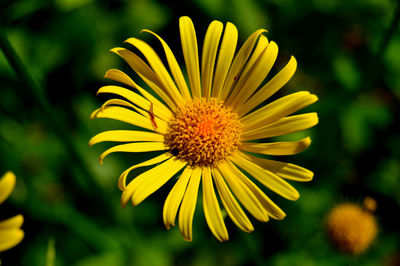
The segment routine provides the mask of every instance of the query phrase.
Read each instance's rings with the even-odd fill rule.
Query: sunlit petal
[[[248,101],[239,106],[238,111],[239,116],[244,115],[263,102],[280,89],[287,83],[296,71],[297,63],[296,59],[292,56],[287,65],[276,75],[269,81],[251,97]]]
[[[251,175],[257,180],[265,186],[276,193],[287,199],[292,200],[297,200],[299,197],[299,193],[288,183],[281,178],[270,171],[266,170],[242,156],[238,152],[238,155],[232,156],[232,161],[245,171]]]
[[[307,137],[298,141],[290,142],[284,142],[262,143],[255,143],[243,142],[240,147],[241,150],[260,154],[271,155],[293,155],[301,152],[308,148],[311,143],[311,139]]]
[[[262,127],[247,131],[241,135],[241,140],[244,141],[253,140],[257,139],[273,137],[292,133],[304,130],[314,126],[318,123],[318,118],[317,113],[308,113],[306,114],[296,115],[282,118],[275,122]]]
[[[0,229],[0,237],[1,235],[0,242],[0,252],[11,248],[20,243],[24,237],[24,232],[20,229],[16,228],[11,230],[7,229]]]
[[[192,97],[201,97],[200,71],[199,65],[199,61],[197,41],[195,30],[193,23],[189,17],[184,16],[180,18],[179,23],[180,33],[182,48],[187,70],[190,83],[190,87],[192,92]]]
[[[147,32],[155,36],[161,43],[165,52],[169,66],[169,67],[181,93],[183,97],[188,101],[191,97],[190,93],[183,75],[178,63],[173,53],[170,48],[167,44],[160,36],[153,32],[149,30],[142,30],[142,32]]]
[[[236,200],[234,196],[227,185],[219,171],[216,168],[212,168],[212,174],[214,179],[222,202],[229,216],[236,225],[242,230],[246,232],[250,232],[254,230],[254,228],[250,221]]]
[[[202,81],[202,97],[209,98],[211,94],[213,74],[214,74],[215,60],[219,43],[223,28],[223,24],[218,21],[213,21],[209,26],[205,36],[202,53],[201,75]]]
[[[8,171],[1,177],[0,182],[0,204],[6,200],[14,189],[16,182],[16,178],[13,172]]]
[[[196,203],[197,202],[198,190],[201,178],[201,170],[202,169],[198,168],[193,169],[193,170],[183,199],[181,205],[179,212],[179,228],[182,235],[186,241],[192,241],[192,226]]]
[[[178,210],[181,203],[187,187],[190,177],[192,174],[192,170],[190,167],[186,167],[174,186],[171,190],[164,204],[163,213],[163,217],[164,223],[167,229],[170,229],[170,225],[175,226],[175,221]]]
[[[204,212],[206,220],[211,231],[218,240],[222,242],[228,240],[228,233],[224,221],[222,217],[221,212],[215,192],[212,179],[211,174],[210,168],[204,167],[202,172],[203,204]]]
[[[214,79],[212,89],[212,97],[220,98],[222,91],[222,87],[224,83],[228,73],[235,51],[237,45],[238,33],[237,29],[231,22],[227,22],[225,29],[224,34],[221,45],[218,55],[217,66],[216,64]]]

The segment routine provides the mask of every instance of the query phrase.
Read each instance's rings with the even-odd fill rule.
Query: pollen
[[[186,161],[189,165],[196,166],[216,166],[217,163],[223,160],[237,149],[240,144],[240,132],[241,126],[236,113],[232,112],[230,108],[219,102],[214,98],[207,100],[204,98],[195,98],[177,111],[175,117],[170,121],[168,131],[165,137],[165,142],[170,148],[172,153],[178,158]]]
[[[356,204],[350,203],[346,203],[335,206],[329,214],[327,218],[327,232],[330,239],[335,246],[341,251],[352,254],[358,254],[364,251],[371,245],[377,234],[377,225],[374,215],[367,210],[365,210]]]

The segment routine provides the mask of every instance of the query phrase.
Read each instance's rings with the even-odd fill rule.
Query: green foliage
[[[394,30],[384,51],[379,57],[379,50],[395,16],[396,1],[388,0],[349,1],[333,0],[217,0],[170,1],[142,0],[95,1],[91,0],[19,1],[5,0],[0,2],[0,30],[4,31],[30,73],[43,91],[35,92],[43,96],[65,135],[55,129],[43,107],[33,96],[31,88],[20,81],[4,55],[0,51],[0,174],[10,169],[17,175],[17,186],[9,201],[1,207],[0,220],[21,212],[25,218],[23,227],[26,237],[20,245],[0,254],[3,265],[87,266],[92,265],[329,265],[390,265],[400,250],[398,219],[392,215],[400,211],[400,38],[399,27]],[[124,124],[113,121],[89,119],[90,114],[105,98],[94,94],[99,87],[111,83],[102,78],[107,69],[118,68],[133,74],[123,62],[108,50],[122,45],[128,37],[137,37],[147,41],[160,51],[159,43],[147,34],[139,34],[145,28],[156,32],[168,42],[179,62],[183,63],[178,30],[178,17],[189,14],[194,21],[200,44],[209,23],[215,19],[232,22],[238,27],[241,44],[255,29],[264,28],[268,30],[267,37],[279,45],[279,58],[273,72],[279,71],[293,53],[299,64],[293,80],[281,90],[280,96],[306,89],[319,96],[320,101],[306,109],[318,113],[320,123],[315,128],[278,139],[295,140],[308,136],[312,137],[312,147],[298,155],[277,160],[294,162],[315,172],[312,183],[295,184],[302,197],[296,202],[289,202],[266,191],[287,214],[286,220],[263,224],[251,219],[256,230],[251,234],[243,233],[227,218],[230,241],[220,245],[207,228],[200,200],[196,210],[194,225],[194,242],[184,242],[177,228],[166,231],[162,223],[162,207],[172,182],[135,207],[121,208],[117,179],[122,170],[145,158],[141,155],[115,155],[108,157],[103,165],[98,165],[98,156],[108,145],[103,143],[90,148],[87,143],[93,135],[104,130],[128,128]],[[344,201],[361,202],[366,195],[375,198],[378,204],[377,216],[380,228],[377,242],[368,250],[357,257],[339,253],[326,239],[323,217],[336,204]],[[77,151],[80,157],[70,153],[71,149]]]

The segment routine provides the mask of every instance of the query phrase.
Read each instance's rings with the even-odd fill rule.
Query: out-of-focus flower
[[[100,157],[100,163],[109,154],[115,152],[142,152],[165,151],[161,155],[134,165],[122,173],[119,179],[119,188],[123,191],[121,201],[123,207],[130,201],[136,206],[178,173],[179,178],[166,199],[163,212],[164,223],[168,229],[174,224],[179,209],[179,229],[186,240],[192,240],[192,223],[200,182],[202,185],[204,215],[210,229],[219,241],[228,240],[228,234],[220,209],[220,202],[234,223],[246,233],[255,229],[242,208],[243,207],[258,220],[264,222],[270,219],[283,219],[285,214],[252,180],[250,176],[274,192],[290,200],[298,200],[299,194],[286,180],[308,182],[314,177],[312,172],[299,166],[288,163],[264,159],[257,155],[292,155],[304,150],[312,143],[309,137],[293,142],[278,142],[264,143],[257,140],[288,134],[310,128],[318,123],[317,113],[290,115],[317,101],[317,97],[306,91],[294,93],[264,105],[265,101],[289,81],[296,69],[297,63],[292,56],[286,66],[266,83],[262,84],[275,62],[278,52],[278,45],[263,35],[264,29],[257,30],[246,41],[235,55],[238,37],[237,27],[228,22],[225,27],[220,21],[212,21],[205,35],[200,65],[195,29],[190,17],[181,17],[179,21],[181,41],[189,82],[188,86],[174,55],[164,40],[156,34],[148,30],[142,30],[156,37],[163,46],[169,71],[156,52],[144,41],[131,37],[125,41],[142,53],[142,57],[124,48],[115,48],[111,50],[125,60],[138,75],[161,99],[148,92],[133,81],[127,74],[115,69],[109,70],[105,77],[135,89],[131,90],[118,86],[104,86],[97,92],[115,94],[121,98],[108,100],[92,114],[91,118],[108,118],[122,121],[140,127],[145,130],[113,130],[100,133],[90,140],[90,145],[105,141],[128,142],[108,149]],[[127,176],[134,168],[155,166],[137,176],[127,184]]]
[[[9,249],[13,247],[21,242],[24,236],[24,232],[20,228],[22,225],[24,220],[22,215],[18,215],[2,221],[0,221],[0,252]],[[14,189],[16,181],[15,175],[11,172],[6,172],[0,180],[0,204],[4,202],[7,199]]]
[[[369,205],[365,205],[365,209],[358,205],[353,203],[346,203],[340,204],[333,208],[327,216],[327,230],[328,236],[332,243],[340,250],[347,253],[358,254],[366,250],[372,243],[376,237],[378,229],[376,220],[370,208],[372,205],[376,207],[376,203],[372,198],[368,198],[363,202]]]

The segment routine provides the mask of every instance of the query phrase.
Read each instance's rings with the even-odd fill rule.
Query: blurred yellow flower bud
[[[340,204],[333,208],[327,216],[327,220],[326,223],[328,236],[332,243],[340,250],[347,253],[358,254],[364,251],[369,247],[376,237],[378,229],[376,220],[372,213],[376,209],[377,203],[371,198],[367,198],[364,202],[365,209],[354,203],[348,203]]]

